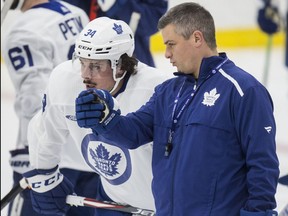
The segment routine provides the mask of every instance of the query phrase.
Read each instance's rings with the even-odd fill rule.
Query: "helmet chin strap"
[[[109,92],[112,94],[112,93],[118,86],[120,82],[125,76],[127,72],[127,71],[124,72],[122,76],[117,78],[117,66],[119,62],[118,61],[115,61],[111,62],[112,71],[113,75],[113,80],[114,78],[115,83],[113,87]]]
[[[118,86],[120,82],[125,76],[127,72],[126,70],[121,77],[117,78],[116,77],[116,72],[114,73],[113,71],[113,78],[115,81],[115,83],[113,87],[109,92],[112,94],[112,93]],[[116,68],[115,69],[116,71]],[[113,70],[114,72],[114,69]]]

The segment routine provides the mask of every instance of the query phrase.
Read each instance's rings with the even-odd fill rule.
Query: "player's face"
[[[165,57],[169,59],[172,65],[177,67],[177,70],[187,74],[191,74],[195,73],[196,70],[197,54],[195,51],[194,45],[191,39],[192,37],[191,38],[187,40],[181,35],[176,33],[175,26],[171,24],[170,24],[161,30],[161,32],[165,46],[166,46],[165,53]]]
[[[86,84],[86,88],[96,88],[100,89],[109,90],[114,86],[115,82],[113,78],[113,74],[112,69],[108,60],[94,60],[82,58],[79,58],[80,63],[81,67],[81,76],[83,79],[83,83]]]

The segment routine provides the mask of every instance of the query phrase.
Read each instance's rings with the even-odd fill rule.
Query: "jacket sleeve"
[[[276,152],[276,144],[275,140],[276,128],[275,120],[273,114],[273,102],[268,92],[264,87],[259,85],[260,86],[251,87],[246,90],[243,97],[239,100],[239,104],[235,108],[235,113],[236,129],[238,134],[246,164],[247,173],[246,184],[248,189],[249,197],[243,209],[249,212],[264,212],[276,208],[275,194],[276,192],[277,182],[279,175],[279,164]]]
[[[126,116],[120,116],[120,119],[117,124],[113,127],[111,131],[100,135],[100,140],[106,142],[110,143],[114,145],[123,147],[131,149],[134,149],[153,140],[154,107],[155,103],[154,102],[157,97],[157,90],[145,105],[142,106],[135,112],[128,113]]]

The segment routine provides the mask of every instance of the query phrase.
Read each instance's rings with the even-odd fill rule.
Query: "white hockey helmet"
[[[125,53],[131,57],[134,51],[134,36],[132,31],[128,24],[123,21],[119,20],[111,19],[107,17],[100,17],[91,21],[81,32],[76,42],[75,47],[75,53],[76,57],[80,57],[90,59],[102,60],[106,60],[106,59],[111,61],[111,67],[113,71],[113,77],[116,82],[115,86],[113,90],[116,88],[119,82],[124,76],[126,74],[119,78],[116,77],[116,68],[120,58]]]

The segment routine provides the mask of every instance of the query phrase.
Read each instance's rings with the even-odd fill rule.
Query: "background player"
[[[14,0],[11,9],[21,9],[21,13],[18,13],[17,19],[4,31],[1,54],[8,69],[11,80],[15,88],[16,93],[16,97],[14,105],[19,122],[18,136],[15,150],[11,151],[11,164],[14,171],[12,175],[16,184],[22,176],[21,174],[29,169],[27,132],[28,124],[33,115],[41,108],[41,101],[48,79],[53,68],[60,63],[71,58],[74,51],[75,41],[80,32],[89,21],[88,17],[84,11],[66,2],[42,0]],[[37,215],[32,208],[28,192],[24,192],[14,200],[9,207],[9,215],[20,215],[24,216],[31,215]]]
[[[85,10],[89,16],[91,20],[97,17],[106,16],[115,19],[119,19],[124,21],[128,23],[134,33],[135,37],[135,47],[134,56],[142,62],[151,66],[155,66],[155,65],[150,49],[150,37],[154,34],[158,32],[157,23],[160,17],[167,11],[168,5],[168,0],[103,0],[64,0],[79,7]]]

